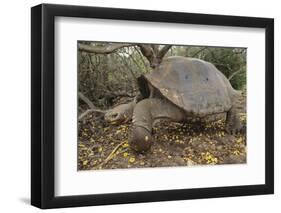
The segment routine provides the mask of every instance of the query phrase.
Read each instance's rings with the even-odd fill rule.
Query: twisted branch
[[[126,44],[122,43],[115,44],[111,44],[104,46],[96,46],[84,44],[79,43],[78,46],[79,50],[82,51],[90,53],[103,54],[109,54],[114,52],[121,48],[129,46],[132,46],[132,44]]]

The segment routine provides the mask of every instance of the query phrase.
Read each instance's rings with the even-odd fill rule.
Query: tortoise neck
[[[145,99],[139,102],[136,106],[134,110],[133,119],[133,126],[137,126],[142,127],[146,129],[150,132],[151,132],[154,121],[160,119],[166,119],[177,122],[184,120],[185,114],[182,109],[181,109],[165,99],[152,98],[150,99]]]

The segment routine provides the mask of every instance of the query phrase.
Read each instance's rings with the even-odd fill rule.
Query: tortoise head
[[[115,109],[112,109],[105,113],[104,118],[106,122],[113,124],[119,124],[123,122],[124,121],[124,117],[122,113],[115,111]]]
[[[133,115],[133,111],[136,103],[134,102],[129,102],[131,103],[123,104],[119,105],[107,111],[104,116],[105,121],[112,124],[119,124],[126,123],[131,119]]]

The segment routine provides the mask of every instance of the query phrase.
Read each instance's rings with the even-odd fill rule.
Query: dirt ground
[[[224,121],[221,120],[213,123],[207,124],[176,123],[164,121],[159,122],[153,129],[155,141],[149,151],[144,154],[138,154],[131,149],[128,143],[128,133],[130,129],[131,123],[121,125],[117,126],[103,122],[103,115],[92,113],[87,116],[83,121],[79,122],[78,149],[78,170],[109,169],[155,167],[188,166],[203,165],[226,164],[235,164],[246,163],[246,130],[244,129],[243,133],[236,135],[229,135],[224,130]],[[246,128],[246,97],[243,95],[239,101],[239,116]]]

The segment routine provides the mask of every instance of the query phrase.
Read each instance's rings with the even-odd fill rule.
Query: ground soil
[[[131,126],[131,122],[120,125],[113,125],[104,122],[102,114],[92,113],[79,122],[78,149],[78,170],[109,169],[132,168],[155,167],[188,166],[204,165],[227,164],[237,164],[246,163],[246,97],[243,95],[239,101],[239,115],[241,120],[245,127],[243,131],[236,135],[227,134],[224,130],[224,121],[222,120],[208,124],[192,123],[177,123],[165,121],[161,121],[155,125],[153,130],[155,140],[150,150],[143,154],[139,154],[133,151],[128,143],[128,133]]]

